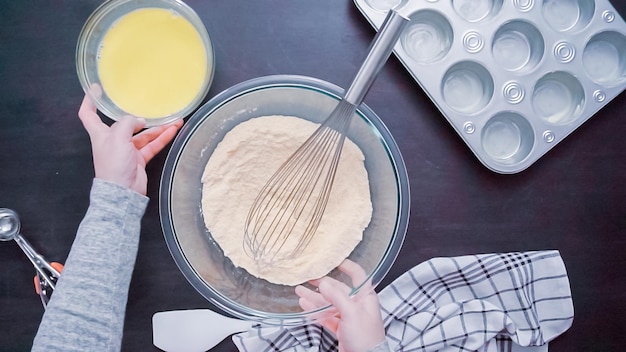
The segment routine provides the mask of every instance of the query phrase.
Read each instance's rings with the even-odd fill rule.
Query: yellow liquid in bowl
[[[158,118],[174,114],[189,106],[202,88],[208,70],[206,49],[200,35],[191,23],[173,11],[159,8],[143,8],[124,15],[109,28],[102,41],[98,62],[98,73],[103,90],[116,105],[128,113],[136,116],[148,118]]]

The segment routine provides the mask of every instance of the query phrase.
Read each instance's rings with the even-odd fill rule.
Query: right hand
[[[340,352],[366,352],[385,340],[385,335],[378,297],[370,283],[365,283],[356,295],[350,296],[352,288],[337,280],[329,277],[324,278],[310,282],[319,289],[318,293],[302,286],[296,286],[296,294],[300,297],[299,304],[305,310],[312,310],[332,304],[337,310],[337,314],[320,322],[325,328],[333,332],[338,339]],[[358,264],[346,259],[338,268],[352,279],[353,286],[359,285],[365,281],[367,277],[366,273]]]

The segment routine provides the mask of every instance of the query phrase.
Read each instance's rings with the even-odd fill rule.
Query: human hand
[[[147,175],[145,169],[146,164],[172,140],[183,123],[182,119],[167,125],[149,128],[137,134],[145,125],[145,120],[130,116],[126,116],[108,127],[97,114],[95,105],[86,94],[80,107],[78,115],[90,137],[92,148],[95,177],[112,182],[146,196],[147,188]],[[95,86],[95,90],[100,88]]]
[[[378,297],[370,282],[364,284],[357,294],[350,297],[352,289],[338,280],[328,277],[317,280],[310,281],[320,292],[315,292],[303,286],[296,286],[296,294],[300,297],[299,304],[305,310],[312,310],[331,304],[338,310],[335,315],[320,322],[325,328],[332,331],[338,339],[340,352],[366,352],[385,340],[385,335]],[[365,281],[367,276],[364,270],[354,262],[347,259],[337,268],[351,277],[353,285],[359,285]]]

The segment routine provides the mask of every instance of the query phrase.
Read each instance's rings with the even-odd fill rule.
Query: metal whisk
[[[378,73],[385,63],[408,20],[394,10],[390,10],[385,20],[370,47],[368,54],[344,96],[329,116],[320,126],[273,175],[261,190],[250,209],[244,226],[244,251],[260,265],[270,266],[298,255],[310,243],[322,219],[328,200],[343,147],[346,132],[357,107],[362,101]]]

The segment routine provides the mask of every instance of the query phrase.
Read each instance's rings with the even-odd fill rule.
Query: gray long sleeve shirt
[[[32,351],[120,351],[128,291],[138,248],[141,220],[148,202],[148,198],[130,190],[106,181],[94,179],[90,195],[90,206],[78,230],[61,276],[45,312],[34,342]]]
[[[140,232],[140,223],[149,199],[132,191],[106,181],[94,179],[90,197],[90,206],[77,232],[76,237],[55,290],[49,302],[33,344],[32,351],[120,351],[128,290],[136,257]],[[382,352],[389,351],[388,343],[384,342],[367,352]]]

